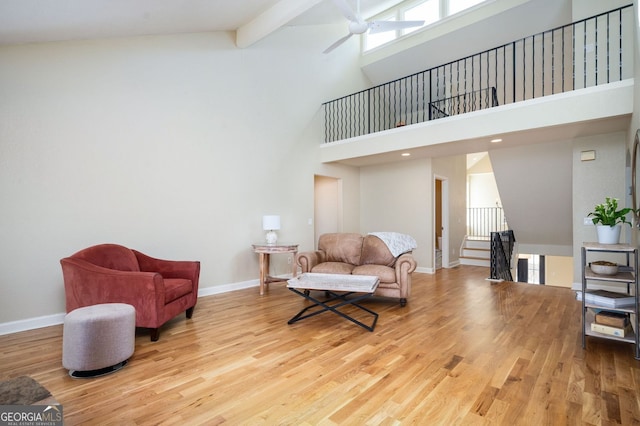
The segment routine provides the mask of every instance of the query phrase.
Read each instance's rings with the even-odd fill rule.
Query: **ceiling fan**
[[[420,26],[424,25],[424,21],[365,21],[362,17],[360,11],[360,0],[357,0],[357,10],[355,13],[345,0],[333,0],[334,3],[342,13],[349,21],[349,34],[341,38],[326,49],[323,53],[329,53],[347,40],[352,36],[362,34],[368,31],[372,34],[389,31]]]

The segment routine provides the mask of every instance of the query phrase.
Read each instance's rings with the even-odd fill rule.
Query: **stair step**
[[[486,258],[473,257],[469,256],[460,256],[459,261],[460,259],[460,264],[465,265],[482,266],[486,267],[490,267],[490,260]]]
[[[490,250],[484,249],[469,248],[465,247],[462,251],[461,256],[475,258],[479,258],[487,260],[489,260],[491,256],[491,254]]]
[[[466,239],[459,259],[460,260],[460,264],[477,266],[490,267],[491,247],[489,240],[471,239]]]
[[[471,240],[467,239],[465,242],[465,248],[488,249],[487,250],[491,249],[490,248],[490,241],[486,240]]]

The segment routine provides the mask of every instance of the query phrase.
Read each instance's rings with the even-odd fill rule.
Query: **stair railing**
[[[467,236],[471,239],[477,239],[486,240],[490,239],[492,232],[500,232],[508,230],[508,226],[503,208],[499,206],[494,207],[472,207],[467,209]]]
[[[512,255],[516,242],[514,234],[512,230],[506,230],[508,231],[496,232],[492,232],[491,235],[490,258],[490,278],[494,280],[500,280],[513,281],[511,270],[511,263]]]

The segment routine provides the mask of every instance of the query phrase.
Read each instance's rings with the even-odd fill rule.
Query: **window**
[[[425,26],[432,24],[444,18],[489,0],[418,0],[411,3],[403,8],[401,4],[390,14],[387,12],[386,16],[379,16],[374,19],[379,20],[425,20],[424,26],[405,29],[401,31],[390,31],[374,34],[365,34],[364,39],[363,50],[369,50],[390,42],[402,36],[416,31]]]
[[[440,0],[428,0],[408,9],[404,13],[403,20],[425,20],[425,26],[440,20]],[[404,30],[404,35],[417,30],[422,27],[412,27]]]
[[[466,9],[476,5],[483,2],[485,0],[448,0],[448,15],[452,15]]]
[[[368,50],[382,45],[391,41],[397,37],[395,31],[388,31],[372,34],[367,34],[365,38],[365,45],[364,50]],[[391,17],[393,18],[380,19],[378,20],[392,21],[396,21],[395,17]]]

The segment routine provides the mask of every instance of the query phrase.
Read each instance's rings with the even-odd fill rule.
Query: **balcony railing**
[[[633,6],[629,5],[602,14],[514,41],[495,48],[387,83],[324,103],[325,127],[325,142],[332,142],[398,127],[540,97],[613,82],[632,77],[634,25]]]

